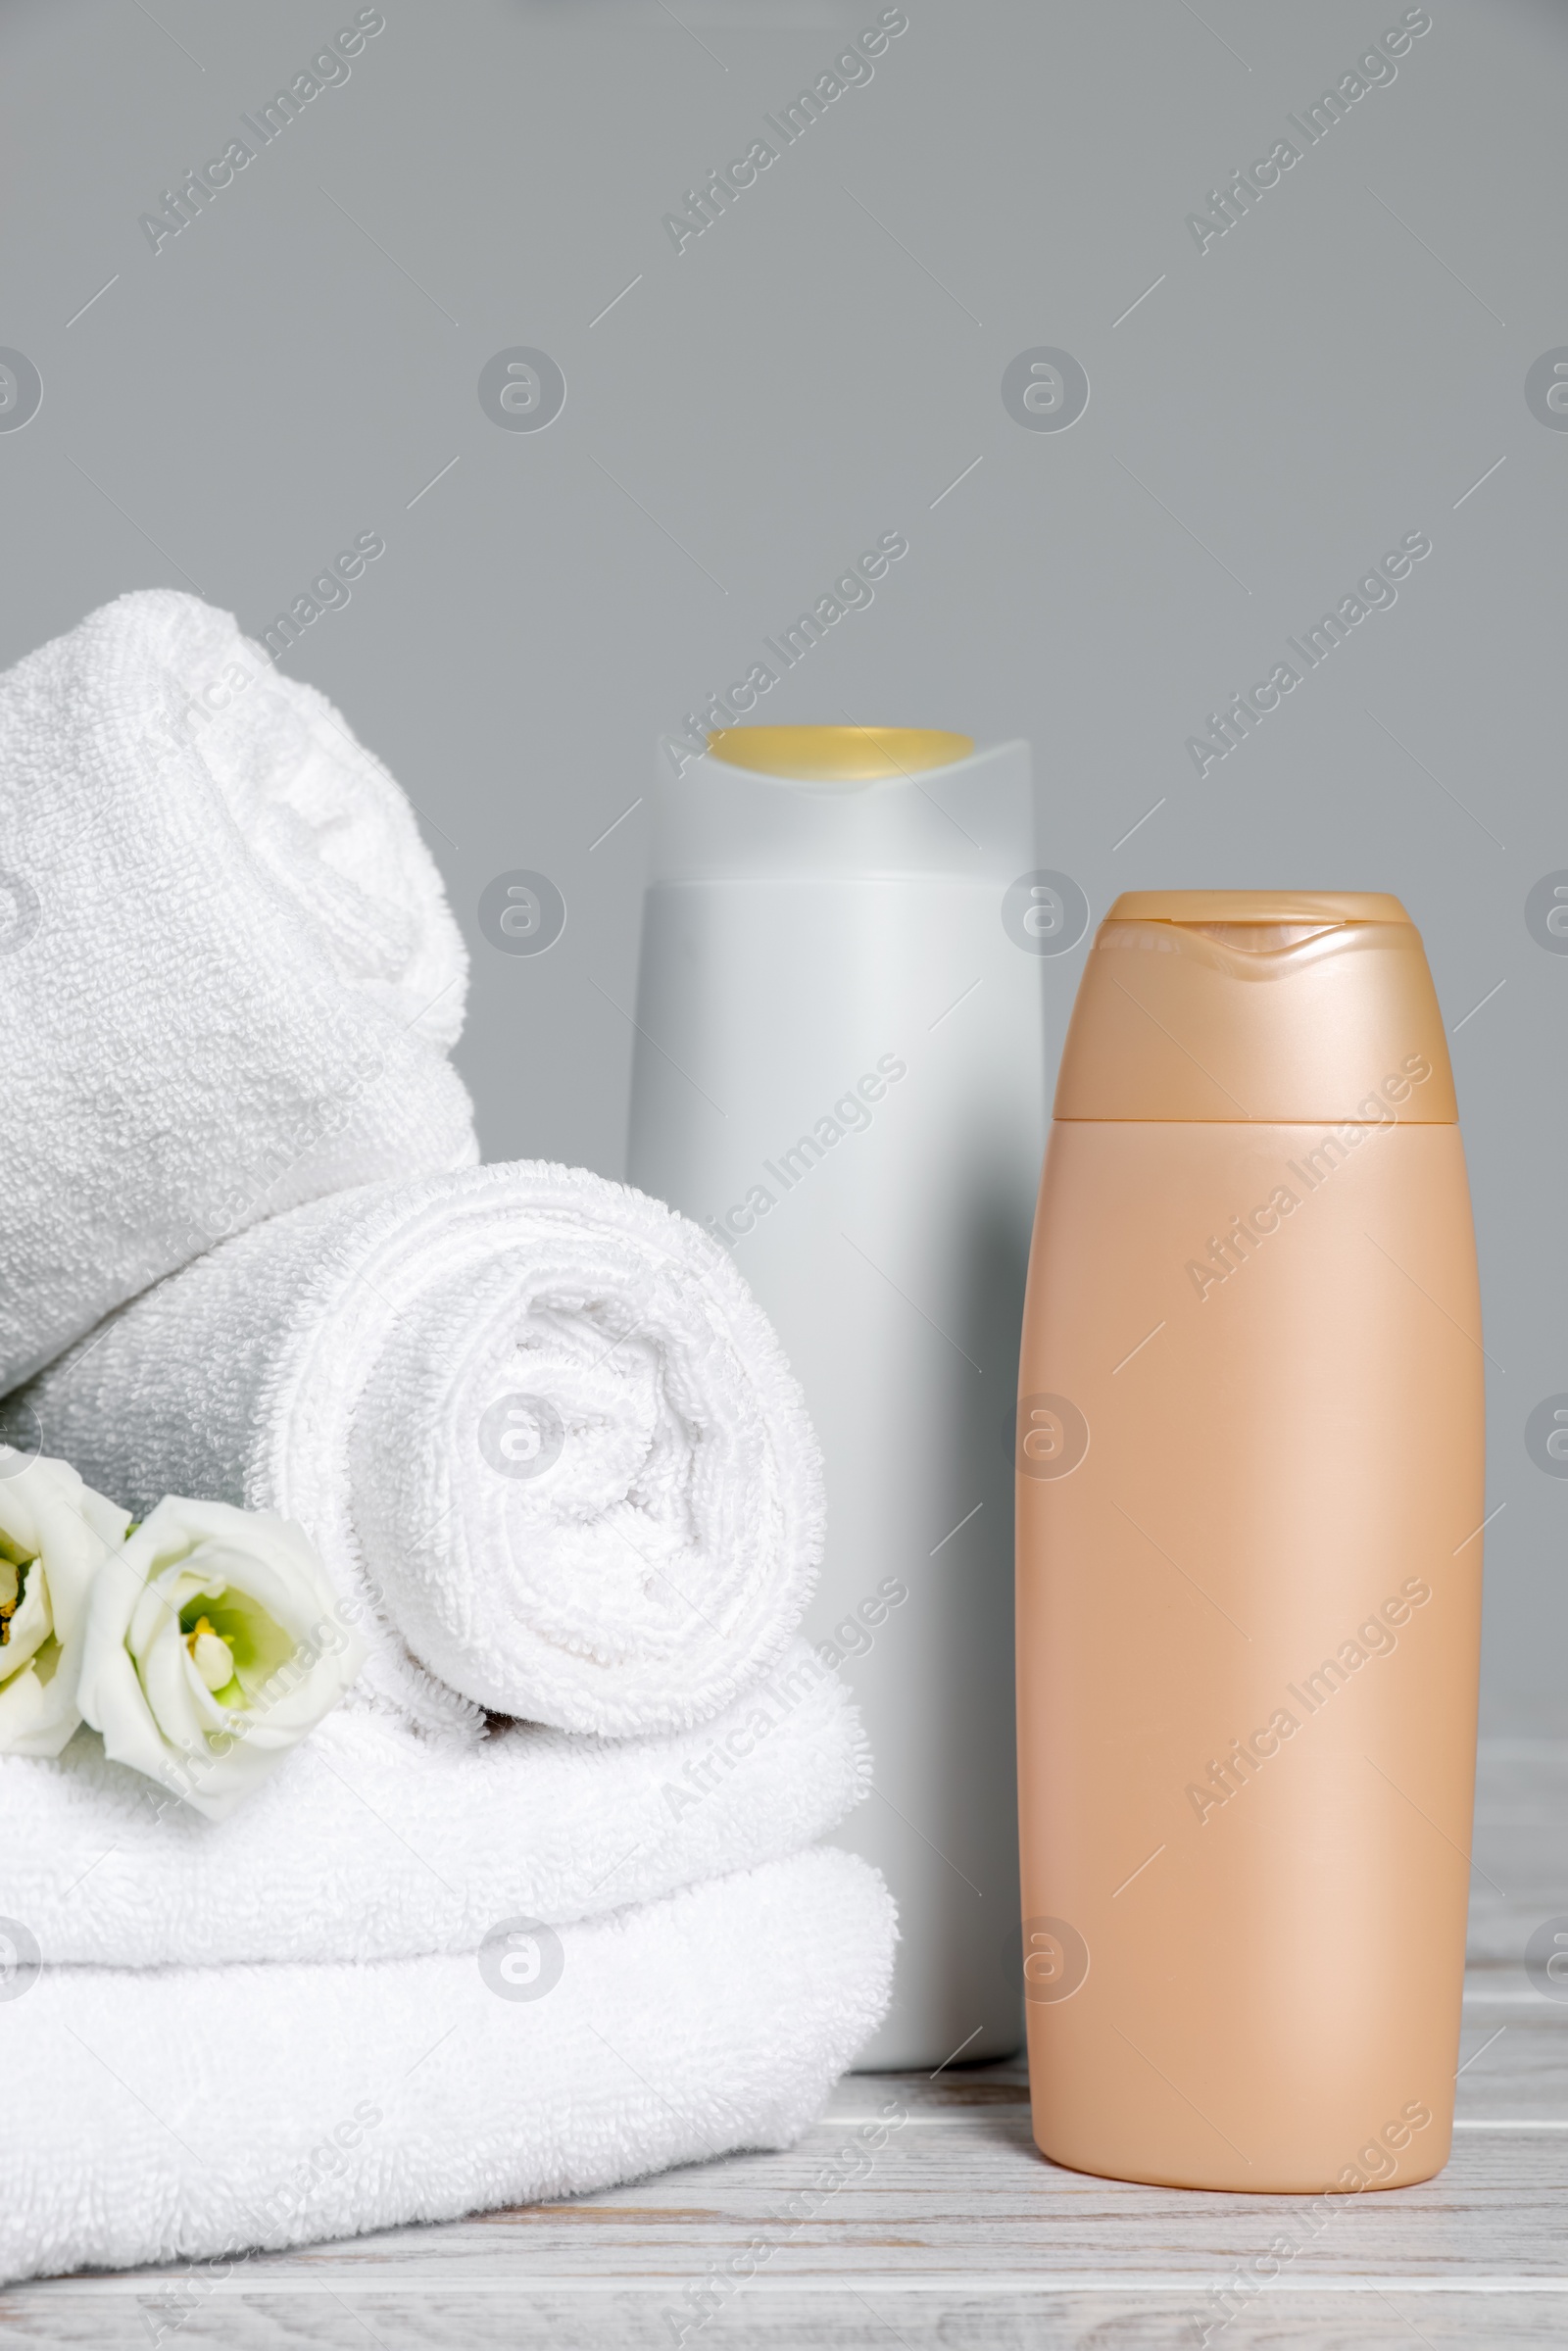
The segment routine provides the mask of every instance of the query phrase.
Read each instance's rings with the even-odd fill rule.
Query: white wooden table
[[[788,2154],[733,2157],[573,2201],[251,2260],[197,2296],[161,2271],[51,2281],[0,2294],[0,2347],[73,2344],[104,2351],[249,2351],[249,2346],[612,2346],[697,2345],[704,2351],[814,2344],[997,2351],[1186,2345],[1394,2347],[1568,2344],[1568,2007],[1535,1991],[1518,1961],[1531,1929],[1568,1906],[1568,1742],[1493,1745],[1483,1760],[1455,2151],[1444,2175],[1426,2185],[1358,2198],[1310,2236],[1301,2199],[1186,2193],[1111,2183],[1052,2167],[1032,2148],[1022,2065],[846,2079],[805,2142]],[[780,2220],[787,2202],[826,2175],[850,2129],[893,2101],[905,2112],[867,2173],[822,2197],[809,2223]],[[765,2246],[751,2278],[724,2284],[733,2258]]]

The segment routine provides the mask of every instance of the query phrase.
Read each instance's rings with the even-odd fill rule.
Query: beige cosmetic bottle
[[[1483,1353],[1471,1213],[1446,1039],[1419,935],[1394,897],[1356,893],[1200,892],[1124,894],[1090,951],[1063,1053],[1036,1221],[1023,1335],[1018,1421],[1018,1719],[1026,2003],[1035,2139],[1055,2162],[1117,2179],[1226,2190],[1352,2192],[1427,2180],[1449,2154],[1469,1879],[1483,1520]]]

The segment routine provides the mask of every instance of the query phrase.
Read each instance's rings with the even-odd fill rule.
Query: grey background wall
[[[7,212],[0,342],[37,369],[0,413],[0,657],[8,661],[132,585],[193,586],[260,633],[363,531],[386,540],[344,603],[305,625],[286,666],[324,687],[409,788],[474,949],[471,1013],[462,1053],[489,1155],[541,1154],[621,1170],[648,775],[655,742],[730,682],[882,532],[904,531],[909,555],[771,691],[760,716],[931,723],[1035,744],[1045,859],[1077,877],[1097,917],[1122,887],[1298,884],[1396,890],[1424,929],[1451,1037],[1480,1222],[1492,1404],[1486,1723],[1525,1733],[1561,1720],[1568,1636],[1568,1468],[1525,1441],[1530,1413],[1568,1387],[1568,948],[1526,904],[1568,860],[1560,700],[1568,435],[1533,364],[1568,345],[1561,186],[1568,30],[1560,6],[1431,0],[1429,28],[1312,143],[1290,123],[1406,16],[1398,0],[906,0],[907,26],[792,145],[764,129],[880,8],[669,0],[385,0],[382,26],[267,145],[241,129],[358,12],[327,0],[16,0],[0,14],[0,163]],[[1409,532],[1433,552],[1255,731],[1200,776],[1187,741]],[[566,900],[566,930],[546,955],[497,954],[476,921],[484,884],[514,866],[548,872]],[[545,430],[503,429],[478,397],[485,364],[518,346],[546,352],[565,376],[565,405]],[[1026,428],[1002,400],[1007,363],[1043,346],[1072,354],[1091,391],[1070,430]],[[728,208],[677,249],[662,217],[763,135],[783,151]],[[237,136],[259,151],[176,234],[139,220]],[[1208,194],[1286,138],[1302,153],[1223,230]],[[1053,1064],[1082,952],[1045,964]]]

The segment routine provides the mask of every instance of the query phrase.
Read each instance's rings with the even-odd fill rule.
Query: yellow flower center
[[[210,1691],[219,1691],[234,1677],[233,1652],[229,1644],[214,1628],[204,1614],[186,1638],[186,1646],[199,1677]]]
[[[25,1568],[32,1564],[30,1559],[18,1562],[0,1556],[0,1646],[9,1641],[11,1621],[24,1594]]]

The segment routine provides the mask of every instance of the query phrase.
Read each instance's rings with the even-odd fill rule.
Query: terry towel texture
[[[316,692],[283,679],[223,614],[158,590],[123,598],[0,678],[0,938],[10,1007],[7,1102],[17,1142],[0,1172],[0,1391],[28,1378],[0,1417],[23,1451],[54,1454],[140,1517],[168,1493],[277,1511],[306,1530],[370,1645],[360,1683],[228,1820],[207,1821],[109,1758],[84,1729],[59,1758],[0,1757],[0,2281],[82,2267],[214,2259],[580,2191],[736,2148],[788,2145],[881,2018],[891,1985],[893,1908],[877,1873],[840,1850],[803,1851],[866,1792],[870,1764],[848,1693],[795,1632],[820,1557],[823,1485],[815,1438],[772,1330],[722,1248],[672,1210],[600,1177],[532,1162],[476,1169],[469,1104],[444,1054],[460,1029],[466,963],[436,875],[397,787]]]
[[[281,676],[226,615],[172,590],[145,590],[108,605],[0,676],[0,941],[5,947],[7,1115],[15,1138],[0,1169],[0,1391],[48,1361],[123,1298],[255,1219],[349,1184],[470,1164],[476,1156],[467,1096],[444,1054],[460,1031],[467,963],[438,878],[401,791],[318,691]]]
[[[72,1460],[88,1482],[139,1515],[167,1491],[276,1510],[306,1529],[344,1596],[374,1600],[373,1648],[347,1705],[381,1703],[432,1729],[463,1730],[484,1708],[578,1732],[628,1736],[701,1723],[779,1657],[806,1605],[821,1550],[822,1486],[817,1443],[772,1329],[724,1250],[694,1224],[645,1196],[583,1171],[518,1161],[317,1200],[241,1234],[149,1291],[10,1402],[2,1419],[13,1442]]]
[[[85,1732],[57,1760],[0,1757],[0,1918],[24,1922],[50,1961],[144,1967],[168,1963],[404,1958],[475,1949],[498,1920],[520,1913],[557,1927],[796,1851],[832,1830],[869,1788],[869,1755],[845,1685],[797,1640],[778,1666],[716,1718],[692,1731],[607,1741],[514,1723],[471,1744],[423,1739],[383,1714],[338,1710],[226,1821],[210,1822],[110,1759]]]
[[[0,2205],[0,2281],[92,2266],[207,2259],[560,2196],[739,2148],[784,2147],[799,2135],[884,2010],[894,1943],[892,1905],[877,1874],[853,1856],[824,1848],[599,1920],[465,1955],[366,1964],[127,1971],[48,1967],[22,1996],[0,2003],[0,2072],[10,2162]]]

